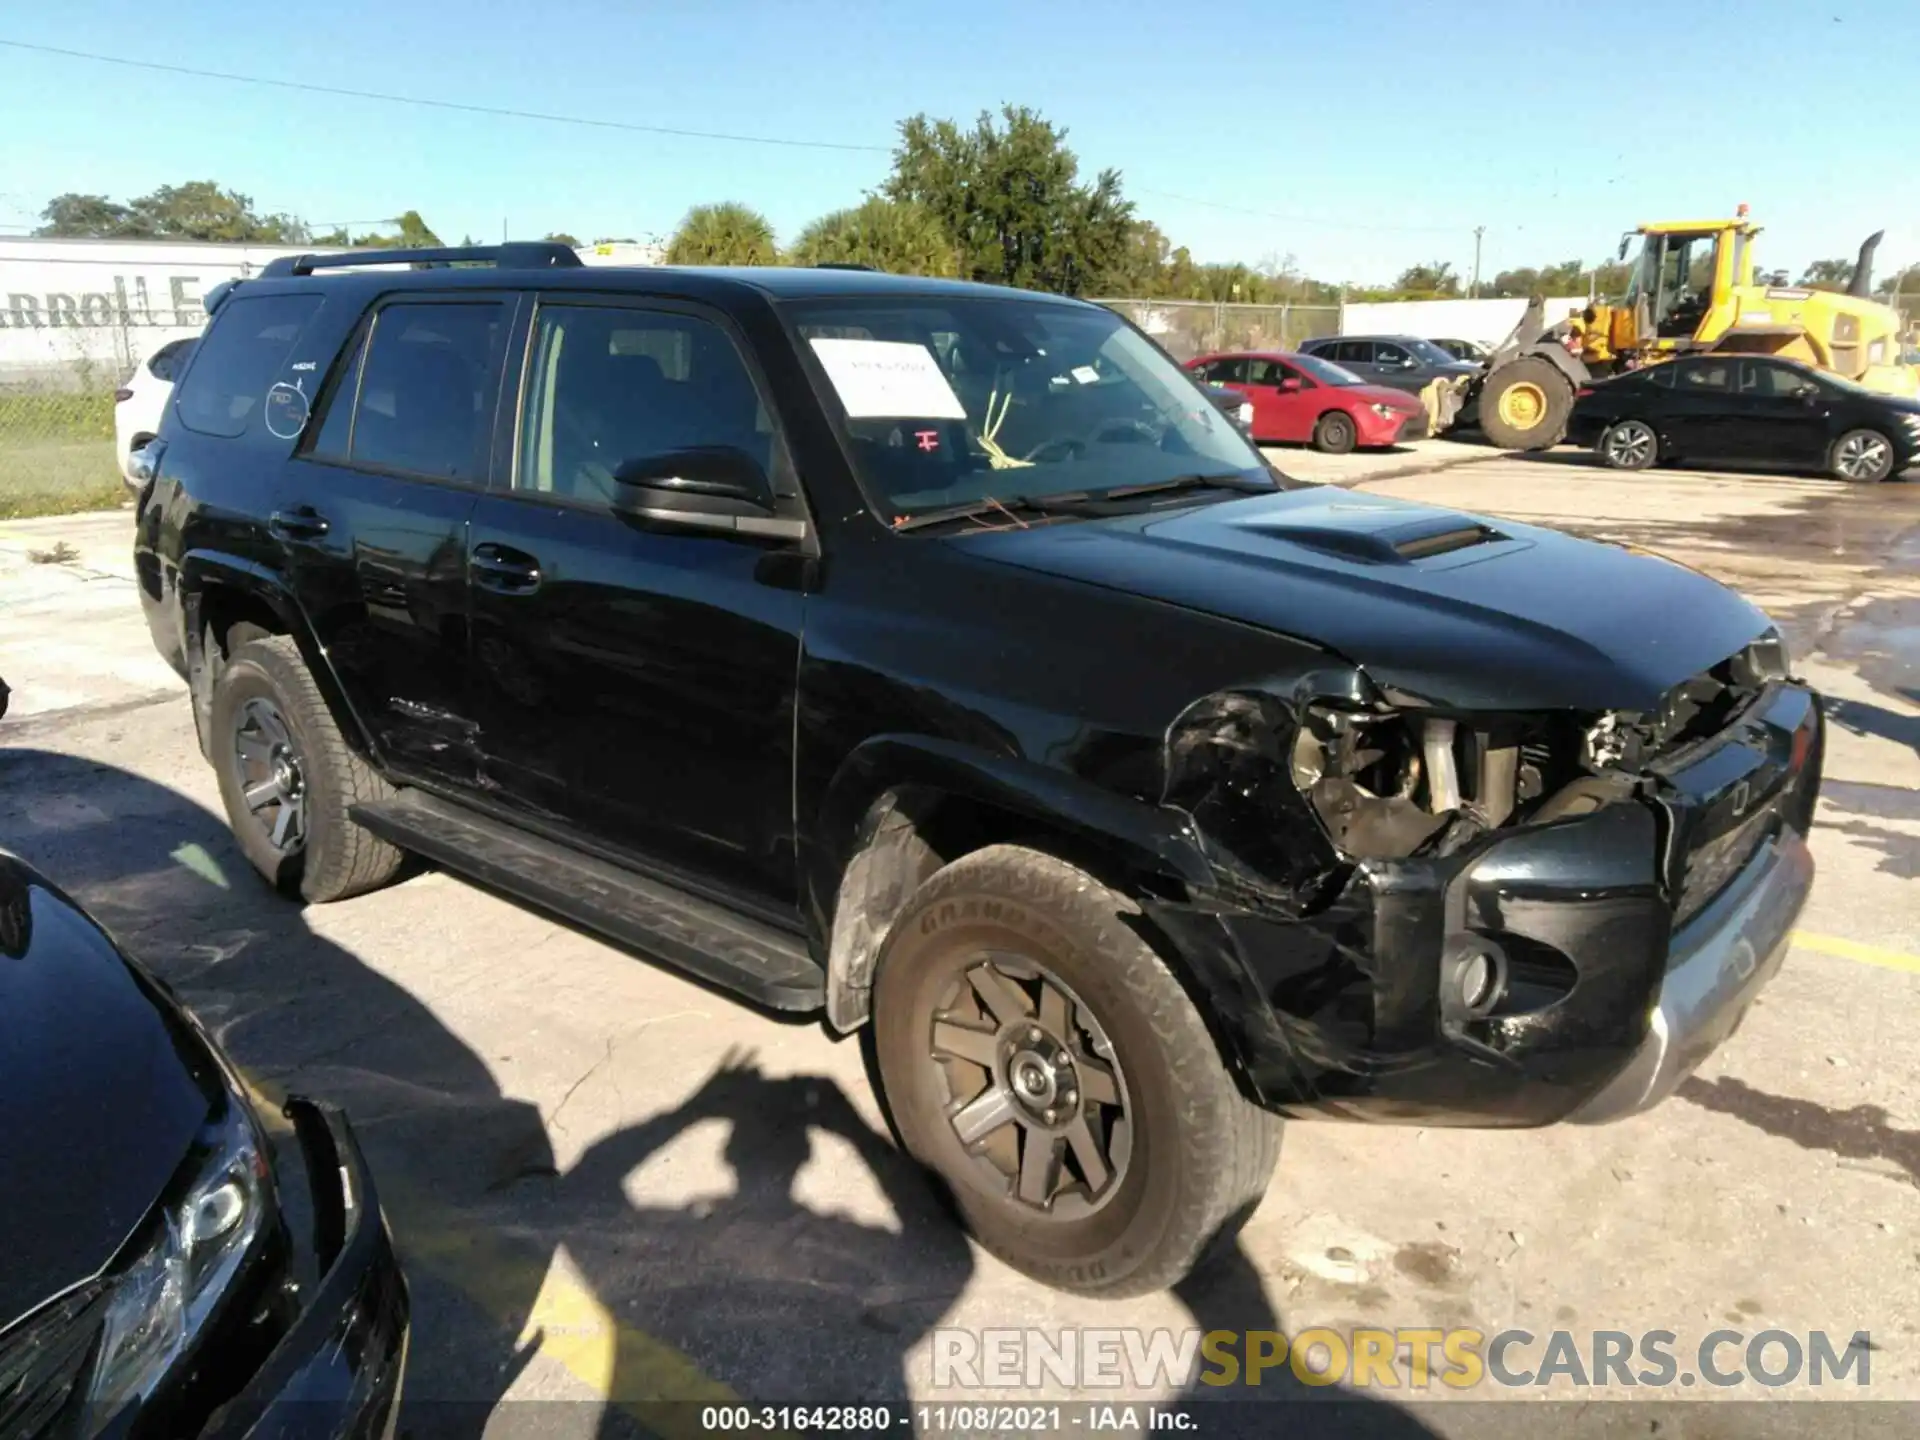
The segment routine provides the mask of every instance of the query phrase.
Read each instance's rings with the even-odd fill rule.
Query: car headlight
[[[1370,403],[1368,408],[1382,419],[1392,419],[1399,413],[1396,408],[1388,404],[1380,402]]]
[[[185,1350],[233,1280],[263,1226],[272,1199],[270,1174],[249,1114],[239,1098],[230,1098],[224,1115],[203,1128],[181,1171],[142,1233],[143,1249],[110,1280],[113,1290],[105,1315],[87,1401],[94,1434],[127,1405],[146,1399]]]

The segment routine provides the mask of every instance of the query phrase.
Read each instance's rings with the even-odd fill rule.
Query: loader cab
[[[1751,239],[1759,227],[1740,220],[1650,225],[1622,237],[1621,254],[1623,261],[1638,239],[1639,256],[1633,261],[1623,309],[1638,320],[1634,328],[1647,339],[1672,343],[1693,338],[1703,330],[1716,307],[1728,305],[1734,287],[1752,283]]]

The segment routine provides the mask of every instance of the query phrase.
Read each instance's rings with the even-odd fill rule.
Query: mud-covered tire
[[[1320,417],[1315,426],[1312,437],[1313,448],[1323,453],[1346,454],[1354,450],[1357,444],[1358,433],[1356,424],[1349,415],[1338,411],[1330,411]]]
[[[391,796],[392,789],[344,740],[294,641],[288,636],[270,636],[241,643],[226,659],[213,683],[208,748],[235,841],[255,868],[275,887],[316,904],[343,899],[375,889],[392,880],[403,864],[404,854],[348,818],[351,805]],[[244,764],[236,741],[251,701],[264,701],[284,722],[300,783],[303,837],[297,848],[275,846],[268,826],[248,805]]]
[[[1175,1283],[1233,1237],[1264,1193],[1278,1157],[1282,1122],[1243,1097],[1188,992],[1137,928],[1138,908],[1085,871],[1036,849],[998,844],[962,857],[935,874],[916,892],[892,927],[881,952],[874,996],[874,1051],[885,1105],[905,1149],[943,1180],[964,1223],[982,1245],[1011,1266],[1059,1289],[1090,1296],[1121,1297],[1150,1293]],[[1079,1003],[1074,1013],[1091,1012],[1123,1097],[1131,1152],[1114,1164],[1107,1198],[1092,1212],[1064,1215],[1061,1198],[1040,1209],[1018,1197],[1016,1176],[1001,1175],[983,1154],[989,1135],[970,1148],[956,1131],[954,1062],[936,1058],[935,1020],[953,1024],[955,997],[975,998],[968,981],[988,956],[1038,969],[1039,1018],[1045,1018],[1048,980]],[[984,1065],[963,1067],[992,1087],[995,1071]],[[1023,1156],[1033,1133],[1010,1125]]]
[[[1480,429],[1496,447],[1512,450],[1543,450],[1558,444],[1565,438],[1574,398],[1572,388],[1563,371],[1552,362],[1537,356],[1526,356],[1490,373],[1482,385],[1477,408]]]
[[[1895,472],[1895,451],[1892,441],[1881,431],[1869,428],[1857,428],[1847,432],[1834,441],[1828,453],[1828,474],[1849,483],[1876,484],[1889,480]]]

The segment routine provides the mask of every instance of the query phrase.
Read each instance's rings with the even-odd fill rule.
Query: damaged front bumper
[[[1718,737],[1659,768],[1655,793],[1547,824],[1496,831],[1452,856],[1361,862],[1332,902],[1308,914],[1205,900],[1147,902],[1156,925],[1187,961],[1255,1099],[1278,1112],[1394,1123],[1495,1127],[1612,1120],[1656,1104],[1731,1032],[1778,965],[1813,878],[1805,840],[1818,790],[1823,722],[1816,697],[1801,685],[1782,683]]]

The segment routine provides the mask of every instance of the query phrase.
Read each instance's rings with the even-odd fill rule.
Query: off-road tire
[[[1876,429],[1862,427],[1850,430],[1835,440],[1828,453],[1827,472],[1835,478],[1851,483],[1877,484],[1891,479],[1895,471],[1895,451],[1893,443],[1887,435]],[[1849,466],[1847,462],[1850,442],[1873,445],[1878,458],[1870,467],[1864,470]]]
[[[287,636],[270,636],[241,643],[227,656],[214,681],[209,730],[209,750],[232,831],[241,851],[275,888],[317,904],[344,899],[376,889],[392,880],[403,864],[404,853],[351,821],[348,810],[355,804],[390,797],[393,789],[345,742],[293,639]],[[305,842],[295,854],[277,851],[246,806],[233,738],[238,709],[252,697],[270,698],[291,731],[299,757],[305,796]]]
[[[908,1152],[943,1180],[963,1221],[981,1244],[1011,1266],[1054,1287],[1087,1296],[1126,1297],[1171,1286],[1231,1240],[1266,1188],[1280,1153],[1281,1121],[1243,1097],[1188,992],[1136,927],[1139,908],[1080,868],[1027,846],[994,845],[964,856],[933,875],[908,902],[884,941],[874,993],[874,1052],[890,1119]],[[1099,1022],[1126,1087],[1133,1150],[1103,1207],[1068,1220],[1033,1209],[1013,1196],[961,1142],[945,1108],[943,1071],[931,1053],[934,1010],[971,964],[989,952],[1030,960],[1071,990]]]
[[[1322,415],[1316,423],[1312,438],[1313,448],[1323,453],[1338,454],[1349,453],[1355,449],[1358,437],[1357,426],[1351,417],[1343,412],[1332,411]]]
[[[1560,443],[1565,436],[1573,404],[1573,390],[1564,373],[1552,361],[1536,356],[1526,356],[1489,374],[1482,386],[1477,405],[1478,424],[1485,435],[1496,447],[1511,450],[1544,450]],[[1501,415],[1501,399],[1510,389],[1530,385],[1541,394],[1540,418],[1522,428]]]

